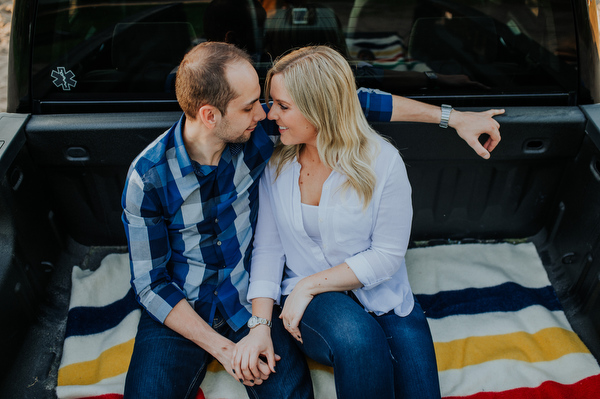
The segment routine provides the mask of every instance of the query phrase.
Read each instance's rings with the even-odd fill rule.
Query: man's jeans
[[[338,292],[329,292],[315,296],[306,309],[300,324],[300,328],[303,344],[298,344],[306,354],[317,362],[333,367],[336,390],[339,399],[350,398],[354,399],[367,398],[439,399],[441,395],[433,343],[429,328],[421,307],[415,299],[415,307],[407,317],[399,317],[393,311],[381,316],[368,313],[348,295]]]
[[[124,398],[137,399],[195,398],[199,387],[206,374],[208,364],[213,360],[212,356],[190,341],[150,317],[147,312],[143,311],[126,380]],[[276,364],[276,373],[272,373],[262,384],[246,388],[250,399],[299,398],[312,398],[313,394],[309,371],[304,356],[293,342],[291,337],[283,327],[278,312],[274,309],[271,335],[273,340],[275,353],[281,356],[281,360]],[[220,316],[214,319],[213,328],[222,335],[236,343],[249,333],[249,329],[245,326],[235,333]]]

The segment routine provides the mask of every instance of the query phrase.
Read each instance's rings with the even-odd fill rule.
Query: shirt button
[[[321,224],[323,221],[323,220],[324,219],[320,218],[318,219]]]
[[[214,291],[214,295],[217,296],[218,295],[218,291]]]
[[[221,241],[217,241],[216,245],[217,244],[219,246],[221,246],[222,242]]]
[[[217,218],[215,218],[214,223],[218,223],[219,221],[219,219]]]

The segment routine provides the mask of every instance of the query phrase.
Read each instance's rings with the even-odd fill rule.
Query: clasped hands
[[[276,362],[280,360],[280,356],[274,353],[273,345],[270,333],[270,327],[263,325],[259,325],[250,330],[249,334],[237,343],[234,348],[229,369],[226,364],[222,364],[229,373],[246,386],[250,386],[259,385],[268,378],[271,373],[275,373]]]
[[[250,330],[249,334],[236,344],[231,359],[231,368],[227,371],[245,385],[250,386],[259,385],[268,378],[270,374],[276,372],[276,362],[282,358],[275,354],[271,337],[271,329],[264,325],[259,325]],[[313,296],[301,290],[294,290],[287,299],[279,317],[283,322],[285,329],[297,340],[302,343],[299,327],[299,323],[305,311]]]

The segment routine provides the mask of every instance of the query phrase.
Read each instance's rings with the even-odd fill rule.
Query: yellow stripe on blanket
[[[557,327],[542,329],[533,335],[522,331],[503,335],[472,337],[446,342],[434,342],[439,371],[463,368],[467,366],[475,365],[490,361],[504,359],[517,360],[531,363],[549,361],[554,360],[571,353],[590,353],[574,332]]]
[[[97,359],[73,364],[62,367],[59,371],[58,376],[58,386],[79,385],[90,385],[95,384],[105,379],[119,375],[127,372],[133,350],[135,338],[123,343],[112,347],[103,352]]]

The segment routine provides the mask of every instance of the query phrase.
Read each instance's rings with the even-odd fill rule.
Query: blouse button
[[[217,244],[219,246],[221,246],[222,242],[221,241],[217,241],[216,245]]]

